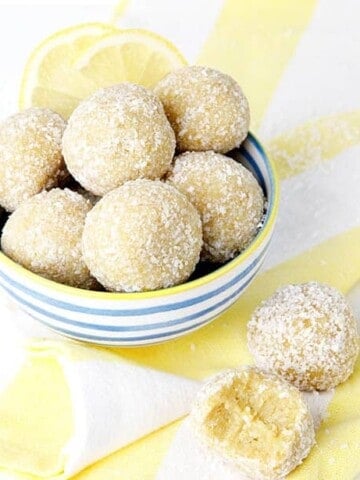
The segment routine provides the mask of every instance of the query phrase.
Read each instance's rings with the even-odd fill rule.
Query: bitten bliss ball
[[[175,147],[175,138],[174,133],[166,117],[161,103],[151,92],[140,86],[128,83],[124,83],[99,90],[81,103],[70,117],[63,139],[63,153],[68,169],[75,179],[86,189],[96,195],[102,196],[127,181],[140,178],[159,179],[167,172],[172,160]]]
[[[211,68],[199,66],[188,66],[170,73],[158,83],[154,90],[163,104],[167,116],[176,134],[177,147],[180,152],[188,151],[201,151],[212,150],[223,153],[227,152],[240,145],[247,135],[249,129],[250,117],[248,102],[240,87],[234,79],[227,75]]]
[[[289,285],[279,289],[256,309],[248,325],[248,345],[257,365],[261,368],[277,373],[302,390],[325,390],[330,389],[343,382],[351,375],[359,350],[359,343],[356,322],[351,310],[342,294],[330,286],[315,282],[296,285]]]
[[[189,152],[176,157],[174,165],[168,176],[167,182],[173,185],[187,196],[200,213],[202,218],[204,243],[202,254],[202,258],[213,262],[224,262],[232,258],[246,247],[257,233],[264,211],[264,196],[261,188],[252,173],[236,161],[223,155],[208,151],[210,152]]]
[[[107,290],[131,292],[161,289],[184,282],[190,276],[198,262],[202,243],[201,222],[199,214],[187,198],[171,186],[158,181],[141,179],[129,182],[107,194],[95,206],[87,217],[83,235],[83,252],[84,258],[91,272]]]
[[[91,275],[82,258],[81,247],[81,240],[85,218],[92,206],[90,202],[78,194],[69,190],[54,189],[42,192],[25,201],[21,205],[9,218],[4,227],[1,239],[1,246],[4,253],[12,259],[31,271],[51,280],[76,287],[85,288],[92,288],[96,286],[96,281]]]
[[[232,461],[247,478],[257,480],[273,480],[282,479],[299,464],[308,455],[315,440],[315,433],[313,419],[300,393],[297,389],[275,375],[266,374],[254,367],[244,366],[239,368],[222,372],[208,381],[199,393],[190,417],[198,436],[206,445],[219,453],[226,459]]]
[[[10,212],[15,210],[23,201],[45,189],[51,188],[57,185],[59,181],[67,175],[61,151],[61,141],[65,126],[65,122],[60,115],[48,109],[40,108],[30,108],[8,118],[0,124],[0,205]]]

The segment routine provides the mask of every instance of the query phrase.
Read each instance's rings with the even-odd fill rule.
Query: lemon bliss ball
[[[248,345],[257,365],[267,370],[276,372],[302,390],[327,390],[346,380],[352,373],[359,349],[359,344],[356,321],[343,295],[332,287],[315,282],[296,285],[289,285],[279,289],[256,309],[248,325]]]
[[[65,122],[59,115],[48,109],[38,108],[30,108],[7,118],[0,125],[0,205],[10,212],[15,210],[23,201],[45,189],[51,188],[67,175],[61,152],[61,141],[65,126]]]
[[[189,152],[176,157],[174,165],[168,176],[167,182],[173,185],[186,195],[200,213],[202,218],[204,243],[202,258],[213,262],[224,262],[232,258],[241,251],[249,244],[256,234],[263,216],[264,206],[264,196],[261,188],[252,173],[236,161],[223,155],[208,151],[210,152]]]
[[[82,234],[85,218],[91,207],[91,203],[80,195],[67,189],[55,189],[42,192],[25,201],[21,205],[9,218],[3,230],[1,241],[2,250],[6,255],[29,270],[51,280],[76,287],[85,288],[93,288],[97,283],[91,275],[82,258],[81,247]]]
[[[240,145],[247,135],[249,128],[250,116],[248,102],[237,82],[229,76],[211,68],[199,66],[192,66],[182,68],[170,73],[160,81],[154,90],[162,102],[167,116],[176,134],[177,147],[180,152],[189,151],[201,151],[212,150],[225,153]]]
[[[131,292],[161,289],[184,282],[190,276],[198,262],[202,243],[201,222],[199,214],[187,198],[171,186],[158,181],[139,179],[125,184],[109,193],[101,199],[87,216],[83,237],[83,254],[90,271],[105,288],[112,291],[122,291]]]
[[[257,480],[271,480],[282,479],[299,464],[309,453],[315,439],[315,433],[313,419],[298,390],[277,376],[265,373],[254,367],[244,366],[239,368],[222,372],[208,381],[199,393],[191,413],[190,418],[199,437],[209,448],[218,452],[226,459],[232,461],[247,478]]]
[[[63,139],[63,153],[68,169],[76,180],[86,189],[96,195],[102,196],[127,181],[139,178],[159,179],[166,173],[172,161],[175,145],[174,133],[166,117],[161,103],[151,92],[140,86],[128,83],[124,83],[97,91],[78,106],[70,117]]]

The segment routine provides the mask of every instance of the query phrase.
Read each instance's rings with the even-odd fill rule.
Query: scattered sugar
[[[170,73],[155,86],[155,92],[163,103],[166,114],[175,132],[179,151],[199,151],[212,150],[225,153],[240,145],[248,133],[250,118],[248,102],[237,82],[229,76],[211,68],[199,66],[188,66]]]
[[[38,108],[30,108],[5,119],[0,125],[0,203],[7,211],[14,211],[23,201],[45,189],[54,188],[67,174],[61,152],[61,140],[66,125],[64,120],[57,114],[48,109]]]
[[[65,160],[69,170],[79,183],[85,188],[96,195],[103,195],[127,181],[142,178],[158,179],[164,175],[170,166],[175,148],[175,138],[174,133],[165,115],[160,101],[151,92],[140,86],[128,83],[124,83],[103,89],[96,92],[78,106],[70,117],[63,139],[63,151]]]
[[[234,160],[221,154],[209,152],[188,152],[176,157],[172,168],[167,177],[167,182],[173,185],[186,195],[199,211],[202,217],[204,242],[202,258],[215,262],[223,262],[232,258],[239,253],[249,244],[256,234],[263,220],[264,210],[264,196],[260,186],[250,171]]]
[[[79,194],[68,189],[63,190],[55,188],[48,192],[44,191],[23,202],[9,218],[4,227],[1,240],[1,246],[5,254],[20,264],[32,271],[49,279],[62,283],[82,288],[93,288],[96,284],[82,258],[81,247],[82,233],[86,215],[92,207],[91,203]]]
[[[83,240],[83,251],[85,260],[93,274],[106,289],[130,292],[165,288],[185,281],[193,271],[198,261],[202,243],[201,222],[198,212],[186,198],[172,186],[159,181],[141,179],[127,183],[103,197],[87,216]]]

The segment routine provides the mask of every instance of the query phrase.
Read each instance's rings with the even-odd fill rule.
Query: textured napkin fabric
[[[92,348],[69,342],[43,339],[29,342],[27,346],[19,344],[12,352],[12,376],[7,373],[0,375],[0,477],[23,479],[32,478],[65,479],[97,460],[186,415],[196,392],[199,387],[199,382],[134,364],[100,348]],[[6,310],[11,316],[5,318],[10,321],[18,315],[21,321],[32,322],[32,319],[10,309]],[[10,359],[4,352],[1,356],[2,365]]]
[[[281,181],[281,203],[276,234],[264,269],[240,300],[214,323],[191,335],[163,345],[137,349],[114,349],[109,354],[121,371],[124,360],[178,376],[162,378],[163,384],[190,385],[183,378],[202,379],[222,369],[252,362],[246,346],[246,322],[257,304],[282,284],[312,280],[327,282],[347,293],[360,278],[360,207],[358,190],[360,182],[360,70],[357,60],[360,49],[360,3],[356,0],[213,0],[165,1],[130,0],[121,2],[113,17],[120,27],[146,27],[164,35],[177,44],[191,63],[207,64],[231,74],[238,80],[249,98],[252,114],[252,127],[277,165]],[[50,476],[73,465],[74,470],[122,446],[126,446],[75,476],[76,480],[154,480],[179,426],[173,423],[147,436],[145,434],[177,416],[181,411],[162,412],[133,427],[128,426],[127,435],[108,433],[101,429],[101,421],[115,408],[112,400],[94,406],[94,416],[84,419],[84,430],[92,423],[94,433],[89,440],[84,457],[77,459],[76,444],[71,444],[74,426],[79,419],[64,363],[78,365],[71,355],[64,356],[61,348],[38,343],[25,367],[19,358],[3,360],[0,403],[0,464],[7,464],[8,469],[0,478],[16,478],[13,471],[28,468],[35,473],[39,468]],[[354,375],[344,384],[337,387],[328,407],[326,416],[317,433],[317,444],[306,461],[288,477],[292,480],[354,480],[360,473],[360,365],[358,361]],[[5,343],[11,356],[10,340],[25,330],[26,335],[42,336],[44,331],[29,322],[5,320],[2,315],[2,327],[11,329]],[[79,21],[79,6],[76,19],[71,6],[63,6],[62,17],[53,15],[47,24],[47,35],[52,21],[55,29]],[[99,350],[93,348],[82,363],[85,377],[90,378]],[[109,386],[106,379],[95,375],[87,398]],[[107,20],[98,16],[100,8],[83,7],[87,20]],[[142,403],[134,392],[136,400],[129,414],[134,415]],[[40,398],[48,406],[46,423],[40,408]],[[147,399],[149,406],[162,399],[150,395]],[[19,367],[17,376],[11,375],[10,366]],[[26,445],[36,445],[25,454]]]

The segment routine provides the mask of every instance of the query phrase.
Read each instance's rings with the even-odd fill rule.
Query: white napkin
[[[109,350],[89,347],[85,345],[56,339],[29,340],[29,333],[34,331],[44,337],[58,337],[40,326],[34,320],[0,297],[2,320],[7,326],[7,334],[0,343],[0,365],[7,366],[0,369],[0,394],[14,377],[28,355],[55,357],[61,366],[69,389],[73,411],[74,429],[72,437],[64,449],[66,459],[63,478],[67,478],[103,457],[172,422],[188,413],[194,396],[199,387],[199,382],[138,365],[127,361]]]
[[[81,344],[65,341],[58,341],[61,337],[47,329],[0,295],[0,301],[3,323],[6,327],[6,333],[0,341],[0,364],[7,364],[7,369],[0,368],[0,394],[26,359],[26,351],[23,344],[28,344],[32,355],[55,355],[62,367],[71,395],[75,423],[73,436],[65,448],[66,463],[63,478],[67,478],[103,457],[185,415],[190,411],[192,401],[200,386],[200,382],[183,378],[131,363],[108,350],[93,348]],[[238,469],[201,445],[192,430],[190,422],[187,418],[179,429],[164,461],[159,471],[158,480],[215,480],[248,480],[239,473]],[[313,415],[316,427],[325,415],[327,406],[333,395],[333,391],[325,393],[305,393],[304,397]],[[33,334],[43,339],[34,342],[31,338]]]
[[[103,457],[187,414],[195,393],[199,387],[198,382],[129,363],[118,356],[109,352],[99,351],[78,345],[43,342],[37,345],[39,353],[53,349],[62,365],[70,390],[72,401],[75,425],[74,435],[65,450],[67,460],[65,470],[66,478]]]

